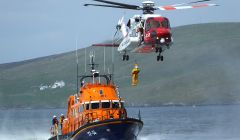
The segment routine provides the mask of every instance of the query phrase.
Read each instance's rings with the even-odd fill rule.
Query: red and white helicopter
[[[185,3],[163,6],[155,6],[154,2],[150,1],[146,1],[142,2],[142,6],[128,4],[110,1],[104,0],[92,0],[103,3],[105,4],[84,4],[84,6],[96,6],[116,8],[135,10],[142,10],[144,14],[140,15],[135,15],[129,19],[127,24],[124,23],[124,18],[120,19],[116,27],[118,32],[121,31],[122,35],[121,43],[117,44],[113,43],[114,44],[92,44],[95,46],[118,47],[118,51],[123,54],[122,60],[129,60],[128,52],[145,53],[155,52],[158,53],[157,57],[157,61],[163,61],[163,57],[161,53],[165,50],[171,48],[169,47],[173,44],[173,40],[169,19],[158,14],[154,14],[154,10],[179,10],[184,9],[199,8],[211,6],[217,6],[217,4],[202,4],[202,2],[210,1],[212,0],[201,0]]]

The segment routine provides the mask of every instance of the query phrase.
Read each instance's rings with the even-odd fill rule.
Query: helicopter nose
[[[158,31],[157,35],[159,36],[157,37],[164,36],[169,36],[170,34],[171,33],[167,30],[161,30],[159,31]]]
[[[159,33],[158,31],[157,37],[157,41],[158,39],[160,43],[168,43],[172,41],[171,37],[171,33],[168,31],[160,31]]]

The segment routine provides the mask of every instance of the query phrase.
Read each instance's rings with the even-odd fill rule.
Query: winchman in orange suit
[[[138,64],[135,64],[133,69],[132,70],[132,86],[136,86],[138,83],[138,75],[140,71],[139,66],[138,68]]]

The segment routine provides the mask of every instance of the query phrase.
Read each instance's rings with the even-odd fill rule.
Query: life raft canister
[[[133,69],[132,70],[132,86],[136,86],[138,83],[138,75],[140,71],[139,66],[138,68],[138,64],[135,64]]]

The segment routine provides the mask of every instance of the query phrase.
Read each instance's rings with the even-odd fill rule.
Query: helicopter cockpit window
[[[151,19],[147,21],[146,24],[146,30],[148,30],[152,28],[157,28],[161,27],[161,25],[159,21],[152,19]]]
[[[140,19],[139,18],[135,18],[135,22],[140,22]]]
[[[161,23],[164,28],[169,28],[170,27],[169,23],[170,22],[166,19],[161,22]]]
[[[150,23],[148,21],[145,26],[145,30],[146,28],[147,32],[150,28]]]
[[[127,25],[130,29],[131,27],[131,20],[129,18]]]

